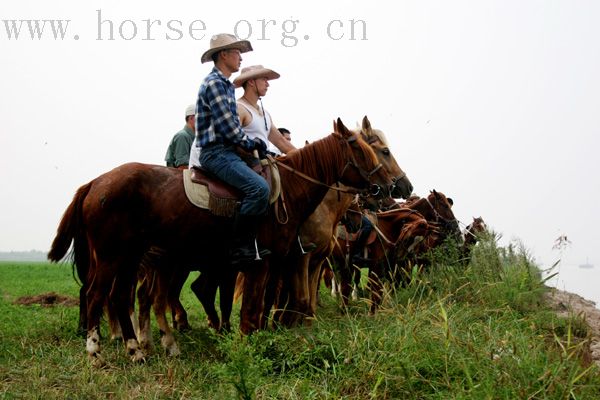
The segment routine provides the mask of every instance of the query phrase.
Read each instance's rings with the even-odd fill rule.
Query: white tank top
[[[257,110],[246,102],[240,99],[238,103],[248,110],[252,117],[251,121],[248,125],[243,127],[243,131],[248,137],[252,139],[257,137],[264,141],[268,146],[269,142],[268,137],[270,129],[272,124],[270,115],[268,112],[264,111],[266,115],[266,129],[265,126],[265,118],[259,114]]]

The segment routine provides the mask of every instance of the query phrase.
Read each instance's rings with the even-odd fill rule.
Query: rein
[[[300,171],[285,164],[273,158],[273,162],[282,167],[286,169],[296,175],[310,182],[336,191],[341,192],[352,194],[357,194],[361,192],[356,190],[350,189],[342,188],[326,184],[305,174]],[[271,155],[267,156],[272,159]]]

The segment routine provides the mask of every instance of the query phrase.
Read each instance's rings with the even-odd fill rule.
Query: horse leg
[[[271,314],[271,311],[276,302],[281,303],[275,306],[280,310],[287,309],[288,305],[284,304],[288,296],[289,288],[288,284],[289,280],[284,277],[284,271],[278,269],[266,276],[266,284],[264,288],[263,301],[261,302],[262,306],[259,329],[266,329],[268,326],[268,321]],[[285,265],[279,258],[274,265]],[[272,324],[275,328],[275,321],[278,321],[274,315]],[[280,319],[281,313],[278,313]]]
[[[267,318],[270,314],[271,309],[273,309],[273,325],[280,323],[284,326],[289,326],[288,317],[290,313],[290,308],[293,307],[292,299],[294,287],[293,281],[294,277],[293,274],[286,270],[276,274],[272,274],[270,277],[265,295],[265,312],[263,313],[261,325],[262,327],[266,327],[267,323]]]
[[[80,289],[79,294],[79,313],[78,332],[83,335],[85,334],[87,326],[87,298],[86,293],[88,289],[87,285],[83,284]]]
[[[352,275],[352,299],[354,300],[358,300],[360,293],[361,268],[358,266],[352,265],[351,267],[353,272]]]
[[[266,259],[261,262],[258,262],[246,269],[244,273],[245,277],[244,280],[243,297],[240,314],[240,331],[244,334],[248,334],[259,329],[264,308],[264,303],[266,284],[269,278],[269,261]]]
[[[155,277],[155,273],[145,272],[137,290],[138,308],[138,339],[141,348],[148,351],[153,349],[152,335],[150,321],[150,311],[152,304],[153,289]]]
[[[315,317],[318,304],[319,304],[319,292],[320,284],[322,273],[323,264],[325,260],[322,257],[318,260],[313,260],[313,256],[310,257],[308,276],[309,284],[309,293],[310,297],[308,310],[307,313],[308,316],[307,321],[310,324],[311,319]]]
[[[230,319],[232,310],[234,292],[235,284],[238,272],[225,266],[224,266],[220,281],[219,289],[220,297],[221,323],[220,330],[228,333],[231,329],[231,323]]]
[[[383,297],[383,286],[381,280],[382,273],[381,262],[374,262],[369,269],[369,286],[371,294],[371,302],[369,314],[374,315],[379,307],[382,301]]]
[[[106,312],[108,316],[108,320],[110,335],[111,340],[117,340],[122,339],[122,332],[120,324],[116,312],[109,302],[106,302],[105,306]]]
[[[296,265],[293,265],[290,278],[288,281],[290,287],[289,296],[290,299],[285,317],[282,321],[285,326],[290,327],[297,326],[302,320],[304,315],[308,312],[309,306],[308,266],[309,258],[308,254],[296,258]]]
[[[169,290],[169,284],[171,280],[168,278],[169,273],[162,269],[157,275],[156,287],[153,298],[153,308],[161,337],[161,344],[168,356],[178,356],[180,351],[176,343],[175,338],[167,320],[166,314]]]
[[[208,326],[218,331],[220,327],[220,321],[214,304],[218,285],[217,278],[215,277],[213,272],[202,272],[198,278],[191,284],[191,288],[202,305],[207,315],[208,322]]]
[[[127,265],[137,266],[139,263],[130,261],[122,264],[121,266],[116,268],[117,272],[113,281],[112,289],[109,295],[109,299],[116,311],[123,335],[123,340],[125,341],[127,353],[133,362],[140,362],[145,361],[146,354],[141,349],[137,341],[130,316],[131,291],[137,281],[136,268],[127,268]]]
[[[347,264],[344,260],[337,260],[341,262],[335,263],[338,267],[339,273],[339,290],[341,297],[343,307],[347,307],[350,299],[352,289],[351,285],[352,279],[352,266]]]
[[[190,270],[184,269],[178,269],[174,274],[173,279],[168,291],[169,303],[171,310],[174,328],[180,331],[190,329],[187,313],[180,301],[180,296],[183,286],[189,275]]]
[[[86,294],[87,301],[86,302],[87,308],[86,313],[87,329],[86,350],[93,366],[98,367],[104,367],[105,361],[101,354],[100,339],[100,322],[106,297],[109,291],[111,281],[103,274],[99,276],[96,273],[91,280],[88,280],[89,284]],[[94,268],[90,268],[91,275],[96,272]]]

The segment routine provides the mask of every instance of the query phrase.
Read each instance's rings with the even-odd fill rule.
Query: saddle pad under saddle
[[[191,170],[186,168],[183,172],[183,179],[185,192],[188,199],[191,203],[200,208],[211,210],[210,204],[211,194],[209,191],[207,186],[202,184],[196,183],[191,180]],[[270,204],[274,203],[279,196],[281,191],[280,176],[276,165],[269,163],[271,170],[271,185],[270,183],[271,191],[269,201]],[[264,164],[269,162],[266,160],[260,160]]]

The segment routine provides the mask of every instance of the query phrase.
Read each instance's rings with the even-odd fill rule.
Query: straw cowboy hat
[[[251,66],[242,68],[240,75],[235,78],[233,82],[235,87],[238,88],[242,86],[246,81],[253,79],[261,78],[265,78],[268,80],[278,79],[281,75],[270,69],[265,68],[261,65],[255,65]]]
[[[231,49],[238,49],[242,53],[248,52],[253,50],[250,42],[246,40],[239,40],[235,35],[224,33],[223,33],[212,36],[210,42],[210,48],[202,55],[201,59],[201,63],[208,62],[212,60],[212,55],[219,51]]]

